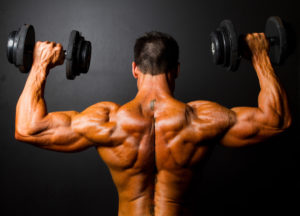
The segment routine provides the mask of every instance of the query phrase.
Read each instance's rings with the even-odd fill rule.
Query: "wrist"
[[[271,63],[270,59],[266,50],[263,51],[252,56],[252,62],[253,66],[257,72],[261,72],[265,73],[266,72],[273,72],[274,74],[274,70]]]
[[[48,66],[47,64],[37,63],[34,62],[32,65],[30,72],[39,72],[37,73],[45,75],[47,76],[49,71]]]
[[[253,53],[252,54],[252,61],[256,63],[264,62],[265,60],[269,58],[268,55],[268,54],[267,50],[261,50],[261,51]]]
[[[252,55],[252,62],[254,66],[259,66],[263,65],[268,66],[266,65],[271,65],[270,58],[269,58],[267,50],[262,50],[264,51],[261,51]]]

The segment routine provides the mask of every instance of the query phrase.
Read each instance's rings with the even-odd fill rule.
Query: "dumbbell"
[[[20,71],[24,73],[28,73],[31,68],[33,60],[33,53],[35,42],[35,33],[33,25],[23,24],[17,31],[13,31],[9,34],[8,38],[7,47],[7,57],[9,62],[19,68]],[[66,75],[67,79],[74,79],[82,73],[87,73],[90,64],[91,54],[91,42],[85,40],[83,36],[77,31],[73,30],[70,34],[67,50],[64,50],[65,57],[66,61]]]
[[[212,57],[213,62],[216,64],[226,68],[229,71],[235,71],[238,67],[243,54],[248,47],[247,46],[245,40],[245,34],[238,35],[234,28],[233,23],[229,20],[223,20],[220,24],[218,28],[210,34],[210,50]],[[265,27],[265,34],[270,46],[269,49],[269,55],[270,59],[273,64],[277,65],[281,64],[286,57],[287,49],[287,39],[286,30],[280,17],[276,16],[268,17]]]

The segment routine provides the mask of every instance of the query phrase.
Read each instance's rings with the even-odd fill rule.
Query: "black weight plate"
[[[269,17],[266,23],[265,30],[265,34],[267,38],[273,38],[271,39],[275,41],[270,44],[269,53],[270,58],[271,62],[278,65],[278,64],[282,63],[283,60],[285,56],[287,47],[287,42],[286,31],[282,21],[280,17],[276,16],[271,16],[273,17]]]
[[[35,34],[34,29],[32,25],[24,24],[20,29],[20,30],[18,34],[19,39],[17,43],[16,56],[15,62],[16,66],[18,66],[20,71],[24,73],[28,73],[29,72],[32,65],[33,59],[33,51],[35,43]]]
[[[82,70],[81,59],[81,53],[82,45],[84,42],[83,38],[81,37],[80,36],[79,41],[77,45],[76,56],[75,56],[77,64],[77,68],[76,75],[78,75],[79,76]]]
[[[80,63],[81,73],[87,73],[89,69],[91,57],[91,43],[88,41],[83,41],[80,48]]]
[[[223,64],[224,60],[224,50],[222,36],[220,32],[220,31],[216,30],[218,31],[213,31],[210,35],[210,50],[213,62],[215,64],[220,65],[218,64]]]
[[[17,50],[20,36],[19,38],[19,34],[20,30],[19,28],[16,34],[15,34],[13,43],[12,52],[12,61],[14,65],[18,67],[16,63],[17,54]]]
[[[228,58],[226,56],[226,61],[225,67],[227,67],[227,70],[235,71],[238,67],[239,65],[238,46],[238,39],[237,34],[234,27],[232,22],[229,20],[223,20],[220,24],[220,28],[224,30],[225,44],[225,52],[230,54],[229,55]],[[227,42],[228,43],[226,40],[228,39],[229,43],[229,46],[227,46]],[[229,50],[226,49],[228,48]]]
[[[80,36],[78,31],[72,30],[74,31],[71,31],[70,35],[67,49],[66,64],[66,75],[67,79],[71,79],[72,80],[76,77],[77,73],[76,71],[78,66],[77,67],[76,57],[77,51],[77,47],[79,40],[79,38]]]
[[[14,64],[13,57],[13,53],[14,47],[15,37],[16,37],[18,33],[17,31],[13,31],[9,34],[8,38],[7,47],[7,57],[8,61],[12,64]]]
[[[228,67],[230,64],[230,52],[231,46],[228,34],[226,29],[220,27],[219,29],[220,35],[222,40],[221,41],[223,45],[223,53],[222,51],[223,59],[222,66],[228,68]]]

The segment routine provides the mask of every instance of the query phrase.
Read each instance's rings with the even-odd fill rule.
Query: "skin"
[[[72,111],[52,112],[47,112],[44,96],[44,89],[47,76],[51,68],[63,63],[62,45],[51,42],[37,42],[34,49],[34,62],[23,91],[18,101],[16,109],[15,138],[20,141],[33,144],[39,147],[56,151],[71,152],[80,151],[94,146],[109,168],[119,196],[119,216],[128,215],[132,216],[149,215],[161,216],[192,215],[191,200],[195,177],[200,171],[216,142],[227,147],[240,147],[259,143],[286,130],[291,125],[291,118],[288,106],[286,94],[274,72],[267,53],[268,49],[268,43],[263,33],[255,33],[246,35],[246,41],[252,53],[252,62],[258,77],[261,90],[258,97],[258,107],[237,107],[229,109],[213,102],[200,100],[187,103],[180,102],[173,97],[173,93],[175,86],[175,80],[179,72],[179,64],[177,71],[169,72],[153,76],[149,74],[143,74],[133,61],[132,66],[132,74],[137,80],[138,91],[135,98],[122,106],[112,102],[100,102],[89,107],[81,112]]]

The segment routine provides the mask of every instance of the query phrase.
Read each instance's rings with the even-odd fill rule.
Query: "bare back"
[[[111,103],[107,104],[111,111],[109,120],[113,125],[114,130],[111,135],[111,143],[106,146],[101,145],[97,148],[100,155],[108,166],[119,194],[119,215],[155,215],[175,215],[188,215],[188,209],[187,196],[192,188],[192,184],[193,176],[197,174],[197,170],[204,160],[209,150],[212,146],[211,141],[224,132],[227,128],[228,121],[226,113],[226,109],[214,103],[205,101],[198,101],[187,104],[181,102],[171,97],[163,101],[159,101],[152,100],[148,105],[149,109],[143,109],[144,105],[138,101],[134,100],[120,107]],[[151,103],[156,105],[151,108]],[[215,115],[219,115],[217,119]]]

